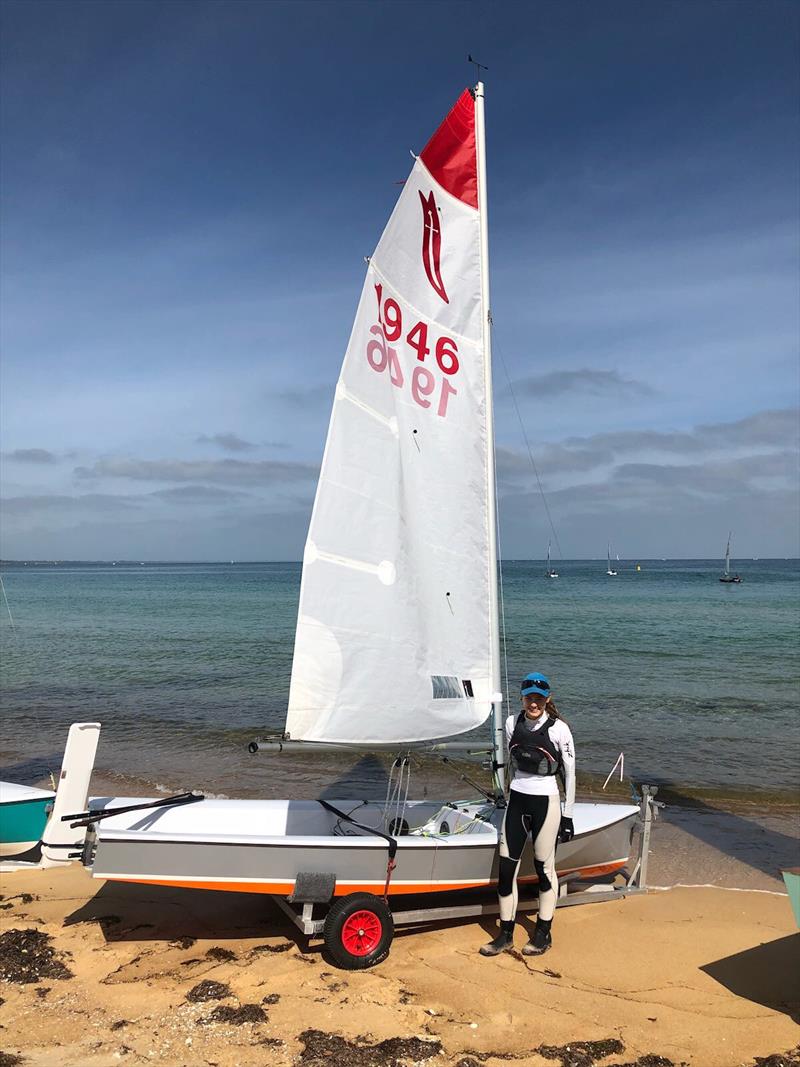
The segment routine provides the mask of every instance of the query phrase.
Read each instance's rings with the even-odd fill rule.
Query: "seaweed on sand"
[[[255,1023],[266,1022],[268,1018],[262,1007],[255,1004],[244,1004],[238,1007],[234,1007],[230,1005],[218,1005],[210,1015],[201,1021],[203,1024],[216,1023],[223,1023],[240,1026],[249,1023]]]
[[[173,947],[181,949],[186,949],[192,947],[196,942],[196,938],[186,935],[175,939],[169,942],[170,947]]]
[[[473,1050],[459,1060],[454,1067],[476,1067],[476,1064],[485,1063],[488,1059],[509,1060],[514,1060],[524,1058],[524,1054],[494,1051],[482,1052]]]
[[[263,953],[282,953],[287,951],[294,947],[292,942],[288,941],[276,945],[264,944],[253,947],[250,951],[251,957]]]
[[[562,1046],[553,1046],[543,1045],[533,1050],[545,1059],[558,1060],[562,1067],[593,1067],[596,1061],[614,1054],[618,1054],[624,1051],[624,1044],[619,1039],[605,1039],[593,1041],[575,1041]]]
[[[218,982],[211,980],[203,980],[196,985],[187,993],[186,998],[187,1001],[196,1003],[223,999],[232,995],[230,988],[227,984]]]
[[[237,958],[234,952],[220,946],[214,946],[209,948],[205,954],[207,958],[215,960],[219,962],[226,962],[234,960]]]
[[[797,1047],[784,1053],[775,1053],[765,1057],[756,1057],[754,1063],[754,1067],[800,1067],[800,1044]]]
[[[619,1067],[676,1067],[672,1060],[653,1053],[648,1053],[642,1055],[635,1061],[619,1065]]]
[[[307,1029],[298,1035],[304,1047],[298,1061],[300,1067],[328,1067],[333,1062],[338,1067],[404,1067],[408,1063],[420,1063],[442,1053],[442,1044],[437,1040],[424,1040],[416,1037],[406,1038],[395,1037],[384,1040],[376,1044],[370,1044],[361,1039],[351,1042],[340,1036],[313,1029]]]
[[[624,1045],[619,1039],[605,1039],[596,1041],[572,1042],[564,1046],[540,1046],[535,1052],[547,1059],[558,1059],[562,1067],[595,1067],[596,1061],[624,1052]],[[676,1067],[672,1060],[654,1053],[647,1053],[639,1056],[636,1060],[617,1065],[617,1067]],[[680,1067],[688,1067],[683,1063]]]
[[[37,983],[43,978],[63,980],[72,978],[73,974],[57,956],[56,950],[51,945],[51,936],[41,931],[30,929],[12,929],[0,934],[0,979],[6,982],[25,984]]]

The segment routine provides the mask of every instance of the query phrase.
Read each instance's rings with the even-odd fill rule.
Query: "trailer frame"
[[[633,794],[640,803],[640,812],[636,827],[639,832],[639,848],[636,863],[622,885],[609,886],[608,883],[586,881],[570,875],[560,880],[557,907],[562,907],[620,899],[647,891],[647,874],[652,826],[663,803],[654,799],[659,789],[655,786],[641,785],[641,795]],[[499,903],[487,901],[434,907],[415,907],[391,912],[394,925],[410,926],[456,919],[499,915]],[[327,916],[314,914],[314,909],[325,903],[320,901],[302,901],[291,897],[273,896],[272,899],[303,935],[310,939],[323,937]],[[539,908],[536,896],[519,900],[518,911],[530,911]],[[587,885],[585,889],[570,892],[570,886]]]

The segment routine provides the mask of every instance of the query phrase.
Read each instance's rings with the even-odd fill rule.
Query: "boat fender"
[[[550,737],[549,732],[555,720],[548,715],[545,723],[536,730],[531,730],[525,723],[525,713],[521,712],[516,722],[508,750],[521,771],[544,777],[557,775],[562,765],[561,754]]]
[[[299,872],[296,877],[294,889],[288,900],[293,903],[329,903],[333,897],[336,883],[336,877],[334,873],[312,872]]]

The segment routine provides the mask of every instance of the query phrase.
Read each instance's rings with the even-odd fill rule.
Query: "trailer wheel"
[[[370,893],[353,893],[335,900],[328,911],[324,926],[324,944],[331,958],[337,966],[351,970],[367,969],[380,963],[388,956],[394,930],[391,912],[384,900]]]

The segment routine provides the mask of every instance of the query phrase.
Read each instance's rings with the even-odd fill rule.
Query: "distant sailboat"
[[[726,549],[725,558],[725,570],[724,575],[719,578],[719,581],[726,584],[741,584],[742,578],[737,574],[731,575],[730,570],[730,559],[731,537],[731,533],[729,533]]]
[[[610,543],[607,550],[607,572],[606,572],[608,576],[617,576],[617,572],[612,566],[611,558],[611,554]]]
[[[547,559],[547,563],[546,576],[549,578],[559,578],[558,572],[553,569],[551,565],[551,544],[552,543],[548,542]]]

